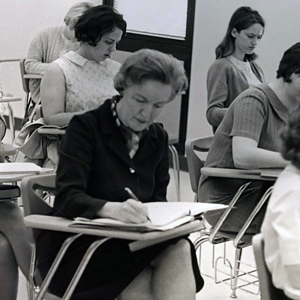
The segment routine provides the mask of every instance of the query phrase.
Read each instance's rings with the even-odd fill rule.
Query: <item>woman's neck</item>
[[[97,61],[95,62],[100,63],[104,60],[100,60],[94,57],[93,52],[90,46],[86,43],[81,43],[79,49],[75,52],[88,60],[93,61]]]
[[[231,55],[237,59],[241,61],[245,61],[245,53],[242,53],[238,51],[234,51]]]

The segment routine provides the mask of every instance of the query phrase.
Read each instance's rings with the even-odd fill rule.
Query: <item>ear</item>
[[[237,29],[235,28],[233,28],[231,32],[231,34],[235,39],[237,37],[238,33]]]

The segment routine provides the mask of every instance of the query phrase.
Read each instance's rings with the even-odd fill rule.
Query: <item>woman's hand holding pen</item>
[[[124,202],[107,202],[98,213],[98,217],[106,217],[111,218],[122,221],[128,223],[144,223],[148,221],[148,211],[146,206],[141,202],[134,199],[129,199]]]

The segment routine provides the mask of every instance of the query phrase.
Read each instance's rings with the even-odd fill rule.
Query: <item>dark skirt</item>
[[[95,252],[87,266],[73,293],[72,300],[92,300],[96,299],[111,300],[115,299],[130,283],[133,279],[163,251],[172,243],[176,242],[178,239],[165,242],[134,252],[130,251],[128,245],[131,241],[116,239],[111,239],[99,247]],[[86,250],[92,242],[98,239],[99,237],[85,235],[80,237],[70,246],[55,275],[49,288],[50,292],[58,296],[62,297],[82,258]],[[38,241],[37,249],[38,269],[42,278],[45,277],[63,241],[69,236],[64,233],[45,231],[41,235]],[[203,280],[200,274],[193,244],[186,238],[189,242],[191,246],[191,255],[197,291],[200,291],[203,286]]]
[[[222,231],[238,232],[244,224],[251,213],[267,189],[274,184],[274,182],[266,181],[258,181],[254,181],[248,186],[240,197],[221,228]],[[224,204],[228,205],[241,185],[251,180],[245,180],[226,178],[207,177],[201,184],[198,192],[200,201],[203,202]],[[261,231],[260,230],[265,213],[266,205],[264,205],[255,218],[247,231],[250,234],[255,234]],[[219,211],[213,211],[205,214],[205,219],[213,226],[218,222],[224,210]]]

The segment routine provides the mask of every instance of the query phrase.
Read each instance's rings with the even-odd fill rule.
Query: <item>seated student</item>
[[[31,247],[27,237],[26,229],[23,220],[23,215],[21,210],[16,203],[9,201],[1,201],[0,204],[0,274],[0,282],[1,300],[12,300],[17,299],[18,281],[18,268],[20,268],[25,277],[28,279],[29,275],[31,251]]]
[[[79,48],[80,44],[76,39],[74,35],[74,26],[78,19],[85,10],[95,5],[89,2],[81,2],[73,5],[68,11],[64,18],[64,25],[47,28],[38,33],[31,42],[28,54],[25,63],[25,69],[26,73],[42,75],[49,68],[49,64],[66,53],[72,50],[75,51]],[[40,89],[40,80],[31,79],[29,83],[29,87],[32,99],[37,103],[39,99]]]
[[[300,236],[299,232],[300,228],[300,150],[300,105],[291,115],[289,119],[288,125],[282,133],[283,146],[281,150],[281,154],[286,160],[290,161],[275,183],[273,192],[268,204],[261,230],[265,244],[265,257],[268,268],[272,275],[272,279],[275,287],[284,291],[284,295],[279,298],[283,300],[287,299],[300,300]]]
[[[277,78],[269,84],[262,84],[256,87],[249,88],[238,96],[231,105],[217,130],[205,163],[205,167],[243,169],[274,168],[284,168],[288,162],[279,154],[280,142],[279,131],[287,123],[288,111],[295,108],[300,96],[300,43],[297,43],[287,50],[281,59],[277,73]],[[241,227],[261,197],[271,184],[265,181],[253,181],[244,192],[221,229],[226,231],[237,232]],[[198,191],[200,201],[207,202],[229,204],[239,187],[250,180],[242,179],[221,178],[201,176]],[[259,233],[264,213],[262,209],[249,228],[249,233]],[[222,213],[210,212],[205,215],[207,220],[211,225],[215,225]]]
[[[46,124],[61,126],[66,126],[74,115],[97,107],[104,102],[104,100],[118,94],[113,85],[113,79],[120,67],[120,63],[110,59],[111,54],[116,50],[116,46],[124,35],[126,31],[126,23],[121,15],[115,10],[111,6],[99,5],[86,10],[74,26],[75,36],[80,43],[79,49],[75,52],[71,51],[51,64],[44,75],[41,84],[41,97],[44,119]]]
[[[144,49],[134,53],[127,58],[115,78],[114,85],[120,95],[107,100],[99,108],[73,117],[61,144],[56,186],[57,192],[54,205],[54,214],[68,218],[81,217],[93,218],[107,217],[131,223],[141,223],[147,221],[147,211],[142,202],[159,201],[166,201],[166,192],[169,181],[168,136],[162,127],[154,122],[166,104],[174,99],[177,94],[186,89],[187,81],[183,67],[178,60],[169,55],[154,50]],[[174,240],[165,242],[131,253],[126,240],[114,239],[107,242],[96,251],[75,290],[74,299],[114,299],[122,292],[122,299],[163,299],[181,300],[195,299],[195,293],[202,288],[203,282],[198,267],[193,244],[186,238],[179,238]],[[70,247],[58,270],[50,287],[52,293],[62,295],[88,245],[98,237],[82,236]],[[44,277],[61,245],[68,235],[45,230],[39,238],[37,248],[38,268]],[[129,187],[140,201],[133,200],[125,191],[125,187]]]

